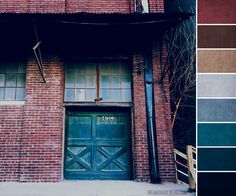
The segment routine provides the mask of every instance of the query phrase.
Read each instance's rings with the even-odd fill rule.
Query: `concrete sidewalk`
[[[12,182],[0,183],[0,196],[194,196],[196,193],[187,193],[188,188],[189,187],[172,183],[156,184],[145,183],[130,181],[63,181],[56,183],[18,183]]]

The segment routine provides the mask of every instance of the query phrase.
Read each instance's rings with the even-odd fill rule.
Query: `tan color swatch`
[[[201,73],[236,73],[236,50],[211,50],[207,51],[203,50],[199,50],[198,53],[198,72]]]

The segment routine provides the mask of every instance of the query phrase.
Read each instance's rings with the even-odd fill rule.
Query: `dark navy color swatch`
[[[198,99],[198,122],[232,122],[236,121],[236,99]]]
[[[236,171],[236,148],[198,148],[198,171]]]
[[[236,124],[214,124],[200,123],[202,124],[198,124],[198,145],[201,146],[236,146]]]
[[[198,196],[235,196],[236,194],[236,173],[198,173]]]

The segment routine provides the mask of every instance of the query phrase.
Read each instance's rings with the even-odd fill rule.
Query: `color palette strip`
[[[198,0],[198,32],[197,69],[197,119],[198,123],[197,128],[197,143],[198,179],[198,196],[219,195],[236,195],[235,187],[236,177],[236,13],[236,0],[230,0],[226,1],[218,0]]]

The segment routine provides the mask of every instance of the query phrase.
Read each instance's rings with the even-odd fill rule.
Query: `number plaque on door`
[[[102,116],[102,121],[113,121],[114,119],[114,117],[112,116]]]

